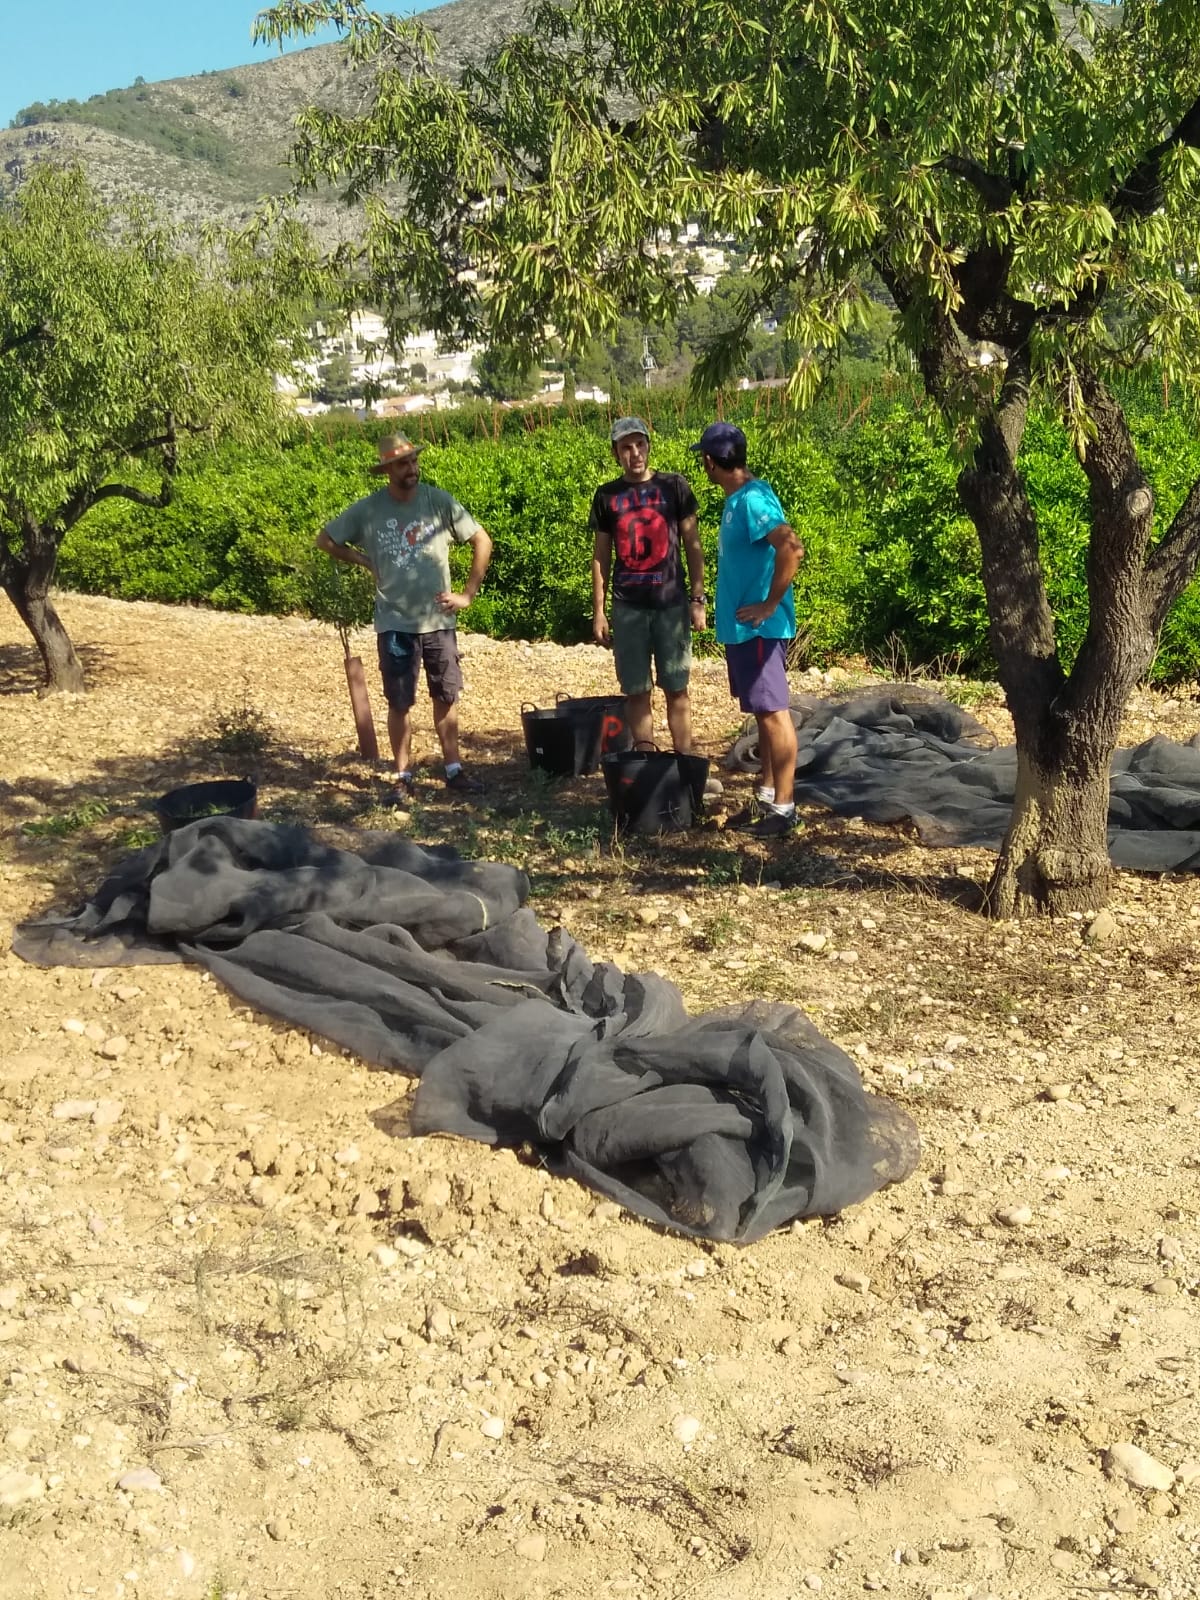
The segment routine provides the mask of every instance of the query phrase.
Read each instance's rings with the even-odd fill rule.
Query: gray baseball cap
[[[650,441],[650,430],[647,424],[637,416],[625,416],[615,420],[611,427],[610,442],[615,443],[624,438],[636,435],[640,435]]]

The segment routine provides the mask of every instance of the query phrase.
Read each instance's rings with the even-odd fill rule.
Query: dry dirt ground
[[[1200,1593],[1200,1090],[1195,1053],[1200,896],[1197,878],[1120,877],[1111,938],[1089,939],[1087,919],[989,926],[971,908],[987,857],[922,849],[904,834],[810,813],[797,839],[742,850],[717,828],[614,850],[596,778],[552,790],[526,770],[518,707],[612,686],[602,651],[467,640],[466,751],[490,784],[488,808],[446,803],[436,786],[407,818],[379,809],[382,776],[356,757],[337,642],[319,625],[64,597],[94,685],[88,696],[39,701],[34,656],[10,610],[0,611],[0,1576],[3,1600],[364,1600],[396,1597],[833,1600],[873,1591],[926,1600]],[[245,1008],[189,967],[35,971],[8,951],[14,921],[80,900],[121,853],[154,832],[144,802],[180,780],[257,772],[264,818],[307,819],[338,842],[380,826],[526,864],[540,917],[564,922],[594,955],[672,974],[695,1009],[759,994],[796,1001],[919,1121],[925,1153],[918,1175],[842,1217],[797,1226],[743,1252],[667,1236],[512,1152],[402,1134],[407,1084]],[[718,663],[697,671],[697,720],[705,748],[723,750],[735,725]],[[1132,706],[1126,736],[1196,733],[1200,704],[1145,695]],[[1003,734],[996,698],[976,710]]]

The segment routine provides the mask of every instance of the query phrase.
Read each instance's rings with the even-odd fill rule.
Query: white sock
[[[780,804],[772,802],[769,803],[769,809],[775,813],[785,817],[792,817],[795,813],[795,804],[792,802],[785,804]]]
[[[460,760],[455,762],[447,763],[445,767],[445,775],[449,780],[456,776],[462,769],[462,764]]]
[[[757,792],[756,798],[763,804],[769,804],[773,802],[775,797],[775,790],[773,786],[760,786]]]

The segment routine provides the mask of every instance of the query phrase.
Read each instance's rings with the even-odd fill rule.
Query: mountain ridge
[[[310,104],[350,112],[366,88],[367,76],[346,64],[344,45],[335,42],[283,53],[249,64],[111,90],[86,101],[40,102],[19,110],[10,128],[0,130],[0,193],[15,193],[38,161],[79,162],[102,200],[115,205],[147,198],[164,217],[190,230],[211,221],[236,226],[248,221],[264,197],[285,192],[291,178],[285,161],[294,138],[295,117]],[[524,11],[522,0],[453,0],[418,16],[438,38],[437,70],[454,76],[481,59],[496,39],[516,28]],[[298,210],[325,245],[354,234],[354,218],[332,191],[303,197]]]
[[[349,112],[367,88],[367,75],[348,66],[343,45],[335,42],[297,50],[241,66],[111,90],[86,101],[51,102],[23,108],[14,120],[30,119],[0,132],[0,196],[18,189],[37,160],[80,163],[101,198],[112,205],[146,198],[164,217],[190,230],[212,221],[236,227],[249,221],[263,198],[286,191],[291,178],[285,160],[293,142],[295,117],[310,103]],[[496,40],[519,29],[525,10],[524,0],[452,0],[417,16],[438,37],[437,69],[452,76],[481,61]],[[331,190],[302,197],[297,208],[322,246],[329,246],[356,233],[355,216]],[[1057,3],[1059,24],[1080,49],[1088,49],[1067,4]],[[1119,22],[1123,7],[1110,4],[1095,15],[1102,26]]]

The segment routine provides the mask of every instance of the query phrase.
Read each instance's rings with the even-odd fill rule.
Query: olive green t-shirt
[[[376,575],[375,626],[377,632],[427,633],[455,627],[456,614],[443,612],[436,603],[437,595],[452,588],[448,555],[451,543],[467,542],[483,528],[450,494],[422,481],[409,501],[398,501],[386,486],[358,501],[326,526],[326,532],[335,543],[362,548]]]

